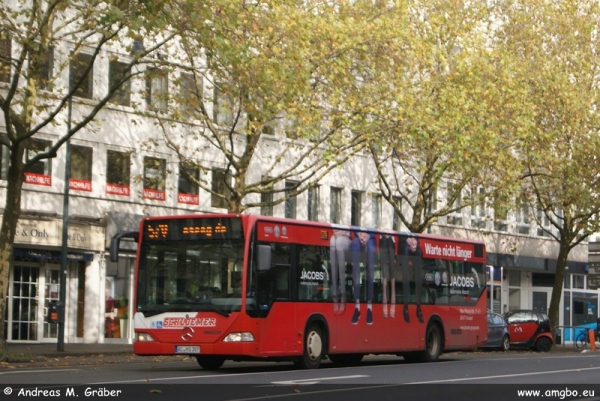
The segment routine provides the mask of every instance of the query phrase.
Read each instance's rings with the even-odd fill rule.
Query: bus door
[[[296,329],[296,320],[295,305],[292,301],[291,281],[290,244],[272,243],[268,245],[271,250],[270,263],[268,267],[256,272],[257,298],[261,353],[272,354],[293,351],[297,342],[295,335]]]

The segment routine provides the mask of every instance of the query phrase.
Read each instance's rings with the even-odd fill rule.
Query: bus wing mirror
[[[267,245],[258,245],[258,253],[257,257],[258,271],[262,271],[269,270],[271,265],[271,247]]]
[[[138,235],[139,235],[138,231],[132,231],[128,232],[121,232],[116,234],[111,238],[109,250],[109,260],[112,262],[118,262],[118,254],[120,247],[120,242],[122,238],[130,238],[137,242],[138,240]]]

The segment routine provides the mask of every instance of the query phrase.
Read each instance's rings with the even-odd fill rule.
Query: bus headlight
[[[226,342],[250,342],[254,341],[254,336],[249,332],[238,332],[236,333],[231,333],[224,338],[223,341]]]
[[[151,342],[155,341],[153,337],[148,333],[136,333],[136,341],[141,342]]]

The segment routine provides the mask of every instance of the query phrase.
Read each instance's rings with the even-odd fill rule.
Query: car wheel
[[[508,335],[505,335],[502,340],[502,342],[500,348],[501,351],[508,351],[510,347],[510,340]]]
[[[552,346],[552,341],[547,337],[541,337],[536,341],[535,346],[536,350],[540,352],[549,352]]]

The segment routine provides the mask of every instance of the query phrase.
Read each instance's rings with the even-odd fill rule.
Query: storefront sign
[[[58,220],[38,220],[20,219],[17,224],[15,235],[15,244],[30,244],[50,246],[62,246],[62,222]],[[67,232],[68,238],[67,243],[70,248],[90,249],[95,249],[99,250],[103,249],[104,241],[104,227],[70,223]]]

